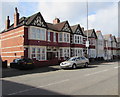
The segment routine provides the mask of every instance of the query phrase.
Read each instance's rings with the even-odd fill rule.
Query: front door
[[[47,52],[47,60],[50,60],[55,59],[58,53],[56,52]]]

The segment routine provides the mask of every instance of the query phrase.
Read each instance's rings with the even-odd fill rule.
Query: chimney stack
[[[95,31],[97,32],[101,32],[101,30],[97,30],[99,31]]]
[[[6,30],[9,29],[10,25],[10,21],[9,16],[7,16],[6,25]]]
[[[59,18],[55,18],[53,21],[53,25],[54,24],[60,23],[60,22]]]
[[[14,26],[15,28],[18,24],[19,20],[19,15],[17,7],[15,8],[14,19]]]

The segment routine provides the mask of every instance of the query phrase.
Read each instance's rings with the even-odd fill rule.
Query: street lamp
[[[86,43],[87,51],[87,58],[89,58],[89,54],[88,49],[89,45],[88,34],[88,0],[87,1],[87,5],[86,3],[87,7],[87,39]]]

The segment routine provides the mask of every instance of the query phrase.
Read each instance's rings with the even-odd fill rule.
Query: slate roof
[[[62,29],[67,22],[68,24],[68,21],[64,21],[56,24],[48,23],[47,22],[48,29],[54,30],[57,31],[62,31]]]
[[[22,17],[19,19],[17,27],[20,26],[25,25],[23,24],[27,25],[31,25],[30,24],[37,15],[40,14],[41,16],[41,13],[39,11],[38,13],[31,15],[33,16],[26,17]],[[14,24],[15,23],[11,24],[8,30],[10,30],[14,28]],[[2,32],[4,32],[6,30],[4,29]]]
[[[71,28],[73,32],[73,34],[76,30],[79,24],[71,26]]]
[[[22,25],[30,25],[32,21],[34,20],[34,19],[37,15],[41,15],[42,19],[44,20],[41,14],[39,11],[38,13],[34,14],[32,16],[29,16],[29,17],[22,17],[19,20],[17,27],[22,26]],[[55,31],[61,31],[65,24],[68,23],[68,21],[64,21],[56,24],[48,23],[44,21],[45,22],[47,27],[46,27],[47,29],[55,30]],[[12,25],[11,24],[8,30],[10,30],[14,28],[14,23]],[[2,31],[2,32],[5,32],[5,30]],[[71,28],[70,28],[71,29]],[[72,31],[72,30],[71,30]]]
[[[87,31],[87,30],[84,31],[84,33],[87,37],[87,33],[88,31],[88,37],[91,37],[91,34],[94,32],[96,34],[94,29],[90,29],[90,30]]]
[[[76,34],[79,34],[74,32],[77,30],[78,26],[79,27],[82,35],[85,36],[83,31],[80,25],[81,24],[77,24],[72,26],[71,25],[72,32]]]

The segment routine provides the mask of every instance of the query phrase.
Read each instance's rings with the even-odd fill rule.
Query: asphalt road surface
[[[3,95],[118,95],[118,71],[119,65],[118,67],[118,62],[108,62],[110,63],[105,63],[93,65],[91,65],[87,68],[78,68],[73,70],[71,69],[63,70],[58,66],[43,67],[43,68],[25,71],[22,71],[14,69],[7,69],[3,70],[3,74],[2,83]]]

